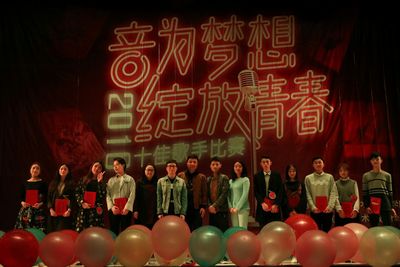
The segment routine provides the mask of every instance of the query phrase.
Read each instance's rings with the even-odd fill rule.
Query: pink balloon
[[[291,226],[295,233],[297,239],[304,233],[311,230],[318,230],[318,227],[316,223],[310,216],[303,214],[297,214],[293,216],[291,216],[284,222]]]
[[[154,224],[152,231],[152,241],[154,248],[155,253],[166,260],[170,261],[180,256],[189,246],[190,235],[190,231],[189,227],[186,222],[182,218],[171,215],[163,217]]]
[[[139,230],[143,232],[149,236],[150,239],[151,237],[152,231],[147,227],[143,225],[137,224],[135,224],[130,226],[125,230],[132,229]]]
[[[304,267],[328,267],[332,265],[334,261],[336,254],[336,248],[333,242],[326,232],[318,230],[310,230],[303,234],[297,241],[295,250],[295,254],[298,262]]]
[[[279,221],[275,221],[269,223],[263,227],[258,236],[261,243],[261,255],[266,265],[279,265],[283,261],[292,255],[296,245],[296,237],[293,229],[287,224],[283,222]]]
[[[257,262],[260,256],[261,250],[261,244],[259,240],[255,234],[249,231],[245,230],[235,233],[229,237],[227,244],[227,252],[231,261],[237,265],[242,267],[246,266],[250,266]]]
[[[357,223],[350,223],[343,226],[346,227],[352,230],[356,235],[358,239],[359,242],[360,240],[363,235],[368,229],[367,227],[361,224]],[[365,263],[365,261],[362,255],[361,254],[359,247],[356,253],[351,259],[352,261],[361,263]]]
[[[337,263],[344,262],[351,259],[356,253],[359,247],[359,242],[357,237],[355,233],[349,228],[343,226],[339,226],[331,229],[328,234],[332,240],[336,247],[336,256],[334,262]]]
[[[106,266],[110,260],[113,254],[114,248],[114,241],[112,236],[109,230],[99,227],[91,227],[87,228],[80,233],[75,243],[75,252],[78,259],[83,265],[90,267]]]
[[[31,233],[27,231],[19,229],[15,229],[5,233],[0,239],[0,262],[3,266],[12,267],[29,267],[33,266],[36,261],[38,254],[39,249],[39,245],[37,240],[35,236]]]
[[[39,256],[42,260],[47,266],[58,267],[62,267],[70,265],[74,262],[74,258],[75,254],[74,249],[75,247],[73,238],[66,233],[60,231],[58,232],[53,232],[49,234],[44,237],[40,244],[39,251]]]

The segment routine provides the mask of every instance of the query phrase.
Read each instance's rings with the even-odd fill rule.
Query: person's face
[[[373,168],[374,167],[380,167],[383,161],[381,157],[380,156],[378,157],[372,158],[370,161],[370,162]]]
[[[103,169],[102,170],[102,165],[98,162],[97,162],[92,166],[91,170],[94,176],[97,176]]]
[[[234,171],[237,176],[237,177],[241,177],[242,171],[243,171],[243,167],[241,163],[237,162],[234,165]]]
[[[30,173],[32,177],[38,177],[40,174],[40,166],[38,164],[34,164],[31,166]]]
[[[190,173],[192,173],[196,171],[198,167],[198,160],[196,159],[188,159],[187,163],[187,167]]]
[[[297,171],[296,170],[294,167],[290,167],[288,171],[288,175],[290,179],[294,180],[296,176]]]
[[[339,174],[340,178],[346,178],[348,177],[348,173],[349,173],[347,169],[342,167],[339,169]]]
[[[146,166],[145,170],[145,174],[146,178],[150,180],[150,178],[151,180],[153,176],[155,171],[153,166],[151,165],[147,165],[149,166]]]
[[[59,175],[62,177],[60,178],[65,178],[67,175],[69,171],[67,166],[65,165],[61,165],[63,166],[60,166],[59,171]]]
[[[264,171],[266,172],[270,171],[272,163],[273,162],[269,159],[262,159],[260,163],[260,165],[263,170]]]
[[[177,169],[177,165],[174,163],[168,163],[166,167],[166,169],[168,176],[172,178],[176,176]]]
[[[222,165],[220,162],[216,161],[212,161],[210,165],[210,168],[213,173],[219,173],[220,169],[221,169]]]
[[[124,166],[116,160],[113,163],[113,168],[115,172],[119,175],[123,175],[124,173]]]
[[[315,172],[319,173],[323,172],[324,164],[323,160],[321,159],[316,159],[316,161],[315,159],[313,163],[313,167],[315,171]]]

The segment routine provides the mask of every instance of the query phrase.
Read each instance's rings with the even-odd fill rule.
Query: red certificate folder
[[[39,190],[26,190],[26,195],[25,202],[31,205],[33,205],[37,203],[39,203]]]
[[[84,196],[84,202],[88,203],[91,207],[92,209],[95,205],[96,201],[96,192],[89,191],[85,191]]]
[[[327,208],[328,204],[328,200],[327,196],[316,196],[316,203],[315,203],[317,208],[321,211],[323,211]]]
[[[126,204],[128,200],[128,198],[116,198],[114,199],[115,207],[116,205],[119,209],[121,213],[123,209],[124,209]]]
[[[353,202],[342,202],[341,204],[340,202],[343,212],[345,213],[345,217],[350,218],[351,216],[351,214],[353,210]]]
[[[58,216],[62,216],[68,209],[69,204],[69,200],[67,199],[56,199],[55,202],[55,211],[57,215]]]
[[[381,204],[381,198],[375,197],[371,197],[370,200],[370,208],[371,208],[373,213],[376,214],[380,214]]]

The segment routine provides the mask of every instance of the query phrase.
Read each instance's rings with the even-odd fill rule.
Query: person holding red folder
[[[104,209],[103,205],[105,200],[106,194],[106,184],[103,179],[105,169],[101,161],[95,161],[91,166],[88,174],[81,179],[80,180],[75,190],[75,200],[77,204],[77,214],[75,224],[75,230],[79,232],[85,229],[93,226],[104,227]],[[93,200],[89,200],[88,195],[92,196]]]
[[[18,229],[37,228],[46,233],[46,212],[45,207],[47,206],[42,204],[45,203],[47,196],[47,183],[39,177],[41,169],[39,162],[34,162],[30,168],[30,177],[23,185],[20,196],[21,198],[21,207],[16,220],[15,228]]]
[[[379,152],[373,152],[370,156],[370,162],[373,169],[363,174],[362,183],[363,199],[366,210],[369,215],[369,220],[372,227],[378,225],[381,217],[383,225],[390,226],[392,223],[391,213],[396,214],[392,204],[393,200],[392,181],[391,174],[383,170],[381,166],[383,161]]]
[[[360,223],[359,212],[360,203],[359,196],[359,192],[357,182],[349,177],[349,165],[346,163],[340,163],[338,168],[339,178],[336,182],[336,184],[338,191],[338,200],[343,211],[343,218],[337,212],[335,215],[335,226],[343,226],[349,223]]]
[[[131,225],[132,216],[133,208],[135,197],[136,186],[135,181],[131,176],[125,173],[126,169],[126,162],[122,157],[114,158],[113,165],[114,170],[116,174],[115,176],[111,177],[107,183],[107,198],[106,196],[110,225],[110,230],[114,232],[117,235]]]
[[[311,211],[311,216],[317,224],[319,229],[326,232],[330,230],[332,226],[333,210],[335,209],[343,217],[343,212],[338,200],[338,194],[336,184],[332,175],[324,172],[324,161],[322,157],[318,156],[313,158],[312,161],[314,172],[305,177],[305,181],[306,193],[308,205]]]
[[[261,156],[260,163],[262,170],[254,176],[254,194],[257,201],[256,218],[260,225],[260,230],[267,224],[273,221],[279,221],[282,219],[281,214],[281,208],[283,197],[283,185],[281,177],[279,172],[271,171],[272,161],[270,156]]]
[[[48,193],[47,205],[49,209],[50,214],[48,226],[48,232],[50,232],[73,228],[73,223],[71,213],[71,207],[74,195],[74,191],[75,189],[70,168],[67,164],[61,164],[56,174],[54,179],[50,183]]]

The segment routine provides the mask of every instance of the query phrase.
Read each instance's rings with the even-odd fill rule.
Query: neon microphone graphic
[[[241,71],[238,75],[239,86],[242,93],[244,94],[245,98],[245,109],[249,111],[254,111],[256,108],[256,103],[255,94],[257,93],[258,89],[258,76],[256,72],[252,70],[248,69],[246,69]]]

